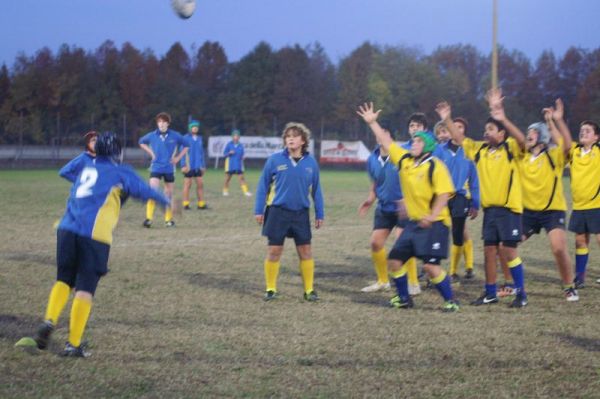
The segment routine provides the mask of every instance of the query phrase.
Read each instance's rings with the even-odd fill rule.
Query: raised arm
[[[436,107],[436,110],[441,120],[450,133],[453,141],[460,146],[464,140],[464,136],[460,135],[453,122],[451,114],[451,107],[449,103],[445,101],[439,102]]]
[[[486,96],[490,109],[490,113],[492,117],[503,124],[508,132],[515,140],[521,149],[525,149],[526,140],[525,136],[521,130],[509,120],[505,113],[503,102],[504,98],[501,89],[491,89]]]
[[[552,141],[558,145],[562,138],[562,134],[561,134],[552,117],[553,110],[550,106],[550,108],[544,108],[542,111],[544,118],[552,139]]]
[[[555,101],[555,106],[552,112],[552,118],[556,125],[563,139],[564,146],[566,153],[570,150],[573,141],[572,136],[570,130],[564,120],[564,106],[563,102],[560,98]]]
[[[394,142],[389,135],[387,135],[377,121],[378,116],[381,112],[381,110],[374,111],[373,103],[371,102],[369,103],[364,103],[363,105],[359,106],[356,112],[364,121],[370,128],[376,137],[377,137],[378,141],[387,152],[390,146]]]

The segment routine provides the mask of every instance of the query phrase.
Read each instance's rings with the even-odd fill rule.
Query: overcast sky
[[[174,42],[179,41],[189,50],[207,40],[221,42],[230,60],[235,61],[249,52],[261,41],[266,41],[276,49],[288,45],[320,42],[335,64],[366,40],[378,44],[417,47],[428,54],[442,44],[470,43],[485,53],[491,51],[492,0],[198,0],[195,14],[188,20],[179,19],[171,10],[170,0],[5,0],[0,15],[0,62],[11,66],[20,51],[30,56],[45,45],[55,52],[63,42],[92,50],[109,38],[120,47],[126,40],[139,49],[151,48],[158,55],[163,55]],[[499,43],[510,49],[519,49],[534,61],[544,49],[552,49],[559,57],[571,45],[592,49],[600,47],[600,0],[499,0]]]

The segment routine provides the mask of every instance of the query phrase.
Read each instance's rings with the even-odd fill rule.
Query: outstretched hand
[[[451,107],[449,103],[445,101],[443,101],[437,104],[435,109],[439,116],[442,121],[446,121],[451,119]]]
[[[377,119],[382,110],[374,111],[373,101],[369,103],[365,103],[359,106],[356,112],[365,122],[365,123],[370,124],[377,121]]]
[[[562,100],[563,99],[558,98],[555,102],[555,106],[552,114],[552,118],[557,121],[563,119],[564,117],[564,104]]]

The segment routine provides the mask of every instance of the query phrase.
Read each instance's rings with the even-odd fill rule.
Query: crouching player
[[[320,299],[313,288],[314,264],[311,248],[311,233],[309,212],[311,195],[313,200],[315,211],[315,228],[319,229],[324,223],[324,207],[321,189],[318,163],[307,151],[310,138],[310,130],[300,123],[289,122],[284,128],[283,133],[284,150],[270,156],[265,164],[257,187],[255,207],[255,219],[262,227],[262,234],[268,238],[268,250],[264,265],[266,286],[265,301],[277,298],[277,280],[285,237],[293,238],[300,261],[300,270],[304,285],[304,300],[312,302]]]
[[[441,260],[447,257],[450,219],[447,202],[454,189],[450,175],[444,163],[431,155],[436,146],[434,137],[425,132],[417,132],[414,136],[410,151],[401,148],[385,133],[377,121],[381,110],[375,112],[372,103],[360,106],[357,112],[369,126],[382,146],[389,152],[391,161],[398,166],[399,174],[409,221],[388,256],[388,268],[395,284],[398,294],[390,302],[391,306],[397,308],[412,308],[413,302],[408,291],[407,273],[405,264],[408,259],[414,256],[423,260],[425,271],[444,299],[443,311],[455,312],[460,308],[454,300],[449,276],[440,267]]]
[[[151,199],[165,206],[169,206],[169,199],[159,192],[152,189],[130,168],[120,165],[121,145],[114,133],[103,133],[97,137],[95,164],[87,166],[81,171],[71,189],[65,213],[58,227],[57,236],[57,280],[50,293],[44,321],[33,338],[26,337],[17,342],[17,346],[42,349],[46,349],[51,335],[68,300],[71,290],[75,288],[75,295],[71,309],[68,340],[61,356],[85,357],[89,355],[82,344],[82,338],[91,310],[93,297],[100,278],[108,272],[107,266],[113,230],[117,223],[121,206],[129,196],[145,201]]]

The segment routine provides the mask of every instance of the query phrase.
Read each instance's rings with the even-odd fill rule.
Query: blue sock
[[[485,284],[485,291],[488,296],[496,297],[497,295],[497,288],[496,284]]]
[[[585,278],[585,274],[589,256],[589,250],[586,248],[582,248],[580,249],[576,249],[576,255],[575,276],[575,280],[580,282],[584,282]]]
[[[525,295],[524,284],[524,269],[522,260],[518,257],[508,262],[508,264],[514,283],[516,289],[518,294]]]
[[[453,294],[450,279],[449,277],[445,272],[442,280],[436,283],[433,278],[432,282],[434,282],[436,288],[445,301],[449,301],[453,299]]]
[[[394,277],[392,278],[396,286],[396,289],[399,296],[401,300],[405,301],[409,299],[410,298],[408,290],[408,281],[407,274],[405,274],[399,277]]]

